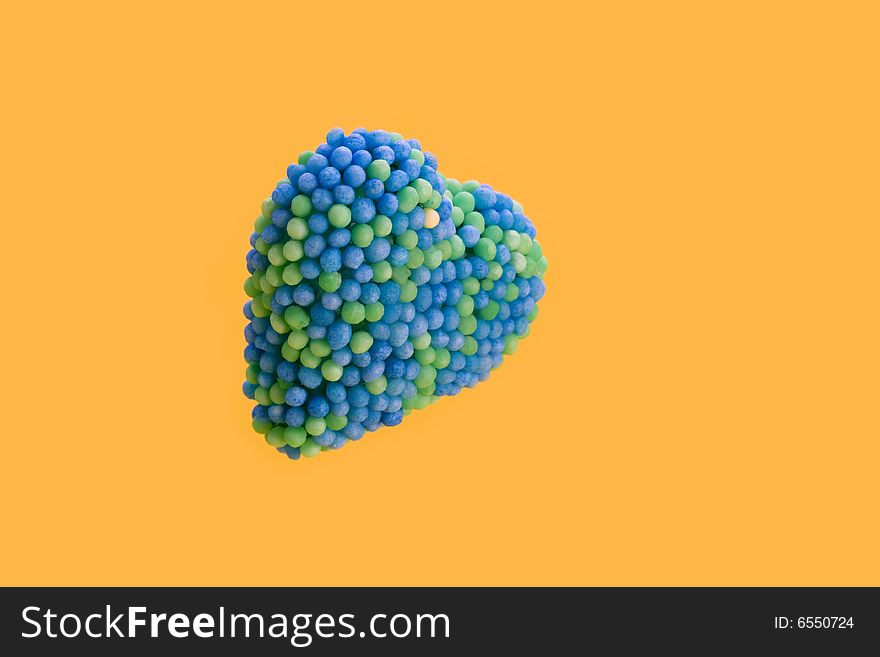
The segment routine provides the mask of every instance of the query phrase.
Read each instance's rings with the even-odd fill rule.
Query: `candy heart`
[[[337,448],[381,427],[398,425],[408,413],[485,380],[528,332],[544,290],[543,275],[547,266],[532,224],[515,200],[473,180],[463,183],[439,174],[437,158],[414,141],[386,131],[357,129],[348,135],[335,127],[315,152],[303,152],[263,204],[252,234],[245,291],[252,299],[244,307],[247,369],[244,394],[258,402],[253,411],[253,428],[292,460]]]

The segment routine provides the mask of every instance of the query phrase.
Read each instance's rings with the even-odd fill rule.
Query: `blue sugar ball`
[[[252,302],[249,300],[244,304],[243,309],[243,313],[245,317],[249,320],[254,320],[255,316],[253,312]]]
[[[327,240],[329,245],[336,248],[343,248],[349,244],[351,238],[351,234],[349,230],[344,228],[337,228],[328,235]]]
[[[408,323],[412,321],[416,313],[415,306],[411,303],[401,304],[401,310],[399,320]]]
[[[305,279],[312,280],[317,279],[321,272],[320,265],[318,261],[312,258],[311,258],[300,261],[300,272]]]
[[[327,157],[318,153],[315,153],[310,157],[306,163],[307,171],[316,175],[328,165]]]
[[[272,405],[269,408],[268,416],[269,414],[269,420],[275,423],[280,423],[284,421],[286,412],[288,407],[284,405]]]
[[[300,448],[295,448],[288,445],[285,445],[276,449],[280,452],[284,454],[290,459],[293,460],[297,460],[300,458],[301,454]]]
[[[385,192],[376,200],[376,207],[378,212],[383,215],[390,216],[397,212],[399,204],[398,198],[395,194]]]
[[[486,209],[494,208],[498,199],[493,189],[487,185],[482,185],[472,192],[475,204],[475,209],[481,212]]]
[[[297,182],[297,186],[300,192],[304,194],[311,194],[318,186],[318,181],[316,175],[307,171],[299,176]]]
[[[292,407],[287,410],[284,418],[287,425],[293,427],[298,427],[304,424],[306,416],[305,411],[300,407]]]
[[[433,153],[429,152],[424,152],[424,156],[425,158],[424,162],[425,166],[428,166],[434,169],[438,169],[438,159]]]
[[[312,438],[315,443],[324,447],[328,447],[333,444],[336,438],[336,435],[334,431],[327,428],[324,432],[319,435]]]
[[[344,367],[341,382],[348,387],[356,385],[360,382],[360,371],[358,367],[353,364],[348,366]]]
[[[347,186],[354,188],[358,188],[363,185],[366,180],[366,174],[364,168],[357,163],[353,163],[347,168],[345,170],[343,174],[343,180]]]
[[[292,304],[294,299],[294,289],[292,286],[284,285],[276,289],[274,296],[275,300],[282,306],[288,306]]]
[[[268,258],[264,255],[255,250],[251,250],[247,256],[249,265],[255,270],[266,270],[270,264]]]
[[[276,369],[276,373],[279,379],[290,384],[295,380],[297,371],[297,365],[284,360],[282,360],[278,365]]]
[[[373,268],[368,264],[364,262],[355,269],[353,276],[355,280],[361,283],[365,283],[371,281],[373,277]]]
[[[441,328],[431,332],[432,337],[431,346],[435,348],[445,348],[448,344],[449,340],[449,336],[447,332]]]
[[[327,143],[323,143],[315,149],[316,153],[328,158],[331,154],[333,150],[333,147]]]
[[[375,359],[371,363],[378,361],[383,363],[393,352],[393,347],[385,340],[376,341],[370,350],[371,359]]]
[[[420,286],[428,282],[431,276],[431,271],[424,266],[420,266],[410,272],[410,280],[418,286]]]
[[[367,140],[373,149],[378,146],[386,146],[392,143],[392,139],[391,134],[384,130],[373,130],[368,135]]]
[[[394,153],[396,162],[401,162],[408,159],[412,150],[412,148],[409,143],[404,140],[399,140],[392,143],[391,147]]]
[[[352,336],[352,326],[341,320],[333,322],[329,327],[327,333],[327,339],[330,345],[331,349],[338,350],[347,346]]]
[[[350,406],[346,400],[343,401],[335,403],[331,403],[330,408],[330,413],[339,417],[347,417],[350,411]]]
[[[409,228],[409,220],[407,215],[401,212],[397,212],[391,217],[392,223],[392,234],[395,236],[400,236]]]
[[[346,437],[342,434],[338,432],[334,432],[335,437],[333,441],[329,447],[334,450],[342,448],[348,441]]]
[[[405,343],[409,336],[409,329],[408,325],[402,322],[395,322],[389,326],[389,335],[388,340],[392,347],[398,347]]]
[[[323,188],[331,189],[341,182],[341,175],[338,169],[333,166],[327,166],[319,172],[318,177],[319,183]]]
[[[352,441],[360,439],[364,435],[365,431],[364,427],[358,422],[354,421],[350,421],[342,430],[345,437]]]
[[[326,215],[322,213],[314,213],[309,217],[308,222],[309,230],[313,233],[324,233],[329,227],[329,221]],[[311,237],[322,237],[319,235],[313,235],[308,236]]]
[[[451,218],[451,215],[453,206],[451,201],[447,198],[443,198],[440,204],[436,210],[437,210],[440,220],[445,222]]]
[[[340,296],[344,301],[353,302],[358,300],[362,293],[361,285],[356,281],[352,279],[344,279],[341,284],[339,291]]]
[[[428,229],[421,228],[417,231],[418,239],[418,245],[420,249],[427,250],[433,245],[434,241],[433,236]]]
[[[513,207],[512,199],[508,195],[501,193],[496,193],[497,202],[496,205],[496,209],[512,211]]]
[[[373,201],[370,198],[362,197],[355,200],[351,207],[352,218],[355,223],[367,223],[375,217],[376,211]]]
[[[270,349],[271,345],[266,338],[265,335],[258,335],[255,339],[253,344],[259,351],[258,359],[262,355],[262,351],[267,351]]]
[[[514,224],[514,217],[511,211],[507,209],[502,209],[500,212],[498,222],[498,226],[504,230],[508,230],[513,228]]]
[[[374,178],[367,180],[363,186],[363,191],[366,198],[371,200],[375,200],[382,196],[385,192],[384,185],[381,180]]]
[[[274,225],[282,229],[286,229],[287,224],[292,217],[292,213],[289,209],[281,208],[276,208],[271,215],[271,220]]]
[[[346,389],[344,385],[338,382],[332,382],[327,384],[326,391],[327,399],[332,403],[338,403],[346,401]]]
[[[366,367],[362,368],[361,376],[363,381],[368,382],[375,380],[384,373],[384,361],[380,360],[373,360]]]
[[[353,245],[349,245],[342,251],[342,257],[344,266],[353,270],[357,270],[364,262],[364,255],[363,251],[360,247]],[[369,274],[372,278],[372,268],[368,267],[370,271]],[[361,282],[356,276],[356,281]]]
[[[355,408],[363,407],[367,405],[370,398],[370,394],[363,385],[358,384],[348,389],[347,394],[347,400],[352,407]]]
[[[343,145],[338,145],[333,151],[330,157],[330,164],[341,172],[343,170],[351,164],[353,153],[351,149]]]
[[[386,145],[380,145],[372,150],[372,155],[374,160],[384,160],[390,164],[392,164],[395,160],[395,154],[392,148]]]
[[[393,412],[386,412],[382,413],[381,418],[381,422],[386,426],[395,426],[401,423],[403,419],[403,414],[401,410],[397,410]]]
[[[264,406],[260,405],[256,405],[252,410],[252,418],[256,420],[268,421],[268,408]]]
[[[371,323],[367,325],[367,330],[372,337],[377,341],[380,340],[387,340],[390,335],[390,328],[388,324],[381,321]],[[375,351],[379,343],[375,342],[369,351],[370,351],[371,355],[375,356]]]
[[[399,164],[401,170],[407,174],[409,182],[412,182],[420,176],[421,166],[416,160],[409,159]]]
[[[382,318],[383,321],[389,324],[389,325],[399,321],[402,309],[402,304],[396,304],[384,308],[384,312]]]
[[[348,416],[350,422],[361,423],[366,420],[369,410],[365,404],[364,406],[352,408],[349,413]]]
[[[323,382],[323,377],[320,370],[306,367],[301,367],[298,373],[299,380],[303,385],[305,387],[313,390],[319,387]]]
[[[360,167],[365,170],[372,160],[372,156],[368,151],[363,149],[360,149],[353,152],[352,164]]]
[[[310,326],[318,326],[329,327],[334,321],[337,314],[333,311],[327,309],[320,305],[316,304],[310,308]]]
[[[422,147],[418,139],[409,139],[408,142],[413,149],[421,151]]]
[[[352,359],[352,364],[360,368],[364,368],[368,366],[371,361],[371,357],[368,351],[363,353],[353,354]]]
[[[324,293],[321,297],[321,305],[328,310],[335,311],[341,307],[343,301],[340,295],[336,293]]]
[[[366,141],[362,135],[356,132],[354,132],[343,139],[343,144],[353,152],[359,151],[367,146]]]
[[[371,281],[361,286],[361,294],[359,298],[360,302],[365,305],[373,303],[379,300],[381,292],[379,286]]]
[[[439,329],[442,326],[444,319],[443,313],[436,307],[432,307],[427,309],[424,316],[426,320],[428,329],[433,330]]]
[[[372,397],[368,408],[373,411],[382,411],[386,410],[388,405],[389,399],[385,392],[380,394]]]
[[[471,248],[475,246],[481,237],[479,230],[475,226],[469,225],[464,225],[458,228],[458,234],[464,244],[467,248]]]
[[[326,241],[322,234],[311,234],[306,239],[304,243],[303,248],[305,255],[310,258],[316,258],[320,256],[326,247]]]
[[[386,259],[390,255],[391,246],[388,240],[384,238],[375,238],[365,250],[365,255],[367,262],[376,263]],[[357,199],[360,201],[367,200],[365,199]],[[373,212],[375,215],[375,210]]]
[[[391,173],[388,179],[385,181],[384,186],[387,192],[395,193],[409,184],[410,179],[406,171],[399,169],[395,169]]]
[[[408,213],[409,223],[409,227],[411,230],[418,231],[424,227],[425,214],[423,209],[421,207],[417,206]]]
[[[307,171],[305,165],[295,163],[288,166],[286,173],[287,173],[287,177],[291,182],[292,186],[296,187],[296,182],[300,176]]]
[[[398,303],[400,299],[401,287],[393,281],[387,281],[378,286],[380,292],[379,297],[379,301],[386,305],[390,305]]]
[[[422,312],[430,307],[433,298],[431,288],[428,286],[421,286],[417,292],[416,297],[413,301],[413,305],[417,311]]]
[[[336,203],[345,205],[349,205],[354,201],[356,194],[352,186],[346,180],[347,184],[340,184],[333,189],[333,198]],[[345,170],[347,175],[349,170]]]
[[[331,357],[334,362],[344,367],[350,363],[353,355],[352,351],[346,346],[332,352]]]
[[[386,367],[385,374],[390,379],[402,378],[406,367],[406,363],[400,359],[396,358],[389,358],[386,362]]]
[[[254,328],[257,333],[264,333],[270,325],[268,319],[263,317],[256,317],[252,319],[252,324]]]
[[[287,233],[273,224],[269,224],[262,232],[261,237],[266,244],[271,245],[286,239]]]
[[[478,279],[484,279],[488,275],[489,269],[488,264],[482,259],[475,257],[469,258],[472,268],[472,276]]]
[[[296,194],[294,189],[290,184],[284,183],[280,183],[272,193],[271,197],[277,206],[282,207],[289,207],[293,199]]]
[[[265,388],[269,388],[273,385],[275,381],[275,377],[272,373],[265,371],[261,371],[258,377],[258,383],[261,387]]]
[[[255,392],[259,385],[245,381],[243,384],[242,389],[245,396],[249,399],[255,399]]]
[[[447,293],[446,306],[455,306],[463,295],[463,285],[461,281],[455,280],[446,284]]]
[[[311,201],[314,211],[321,213],[327,212],[334,203],[334,198],[332,193],[330,190],[322,188],[316,188],[311,195]]]
[[[332,146],[337,147],[342,143],[345,137],[345,134],[342,128],[334,127],[327,133],[326,140],[327,143]]]
[[[321,255],[320,260],[321,268],[326,272],[337,272],[342,266],[342,258],[341,251],[336,248],[329,248]]]
[[[281,358],[275,354],[268,352],[264,352],[260,358],[260,369],[265,372],[274,373],[277,366]]]
[[[388,257],[389,263],[393,266],[401,267],[407,263],[409,256],[409,252],[406,248],[399,245],[395,245],[390,248],[390,253]]]
[[[313,417],[324,418],[329,412],[329,402],[325,397],[318,395],[314,395],[308,401],[306,407],[308,414]]]
[[[247,343],[253,343],[257,335],[255,330],[252,324],[246,324],[244,331],[244,335]]]
[[[364,427],[369,431],[375,431],[379,429],[381,425],[381,413],[377,411],[368,411],[367,417],[363,423]]]
[[[417,377],[420,371],[420,366],[418,362],[413,360],[405,360],[406,365],[404,375],[404,380],[411,381]]]

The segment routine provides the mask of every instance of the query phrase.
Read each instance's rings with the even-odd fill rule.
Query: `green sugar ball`
[[[366,331],[357,331],[353,333],[349,345],[351,351],[355,354],[359,354],[364,353],[369,350],[373,343],[373,337]]]
[[[327,216],[329,222],[333,227],[342,228],[348,226],[351,221],[351,211],[348,206],[340,204],[335,204],[329,208]]]

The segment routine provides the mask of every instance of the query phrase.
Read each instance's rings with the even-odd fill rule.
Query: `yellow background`
[[[3,349],[0,582],[4,584],[215,584],[880,585],[878,354],[878,175],[877,14],[856,3],[514,3],[259,3],[16,3],[5,8],[2,23],[2,213]],[[241,395],[244,257],[259,204],[300,150],[313,148],[336,126],[386,128],[419,138],[449,176],[481,179],[523,201],[549,257],[548,292],[531,335],[490,381],[332,454],[292,464],[249,428],[249,402]]]

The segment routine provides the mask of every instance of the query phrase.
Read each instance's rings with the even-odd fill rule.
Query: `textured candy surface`
[[[418,141],[380,130],[357,129],[348,135],[336,127],[316,150],[302,153],[260,208],[246,259],[249,276],[243,288],[251,299],[244,306],[247,371],[243,394],[257,402],[252,414],[253,428],[271,445],[292,459],[338,448],[384,426],[399,425],[408,413],[483,382],[528,333],[545,289],[543,278],[547,263],[533,225],[515,200],[477,181],[460,182],[439,173],[436,156],[423,151]]]

